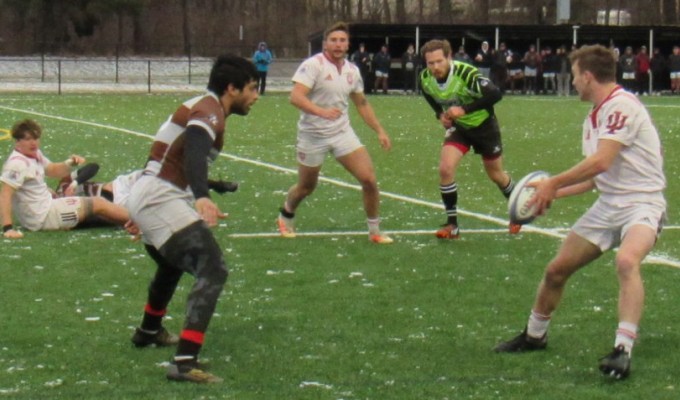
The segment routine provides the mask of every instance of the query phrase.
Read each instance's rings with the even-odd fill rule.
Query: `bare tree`
[[[390,6],[390,1],[388,0],[383,0],[383,17],[385,17],[381,20],[385,23],[391,23],[392,21],[391,11]]]
[[[448,23],[452,22],[452,9],[450,0],[438,0],[438,7],[439,23]]]
[[[405,0],[396,0],[396,5],[395,9],[396,13],[396,22],[399,23],[405,23],[406,21],[406,15]]]

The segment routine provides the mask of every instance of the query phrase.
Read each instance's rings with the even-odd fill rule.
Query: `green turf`
[[[543,231],[510,236],[505,233],[506,206],[498,190],[485,176],[478,156],[465,158],[458,175],[463,236],[459,241],[440,242],[431,234],[407,234],[423,230],[433,231],[445,219],[439,204],[437,168],[442,132],[427,105],[420,97],[378,96],[369,98],[394,143],[393,152],[381,151],[374,133],[353,116],[355,129],[372,154],[383,196],[382,207],[383,229],[398,232],[391,247],[368,243],[359,190],[324,181],[298,211],[298,227],[301,233],[325,233],[291,240],[257,234],[275,233],[274,220],[287,188],[295,182],[295,167],[295,127],[298,114],[285,95],[273,94],[261,98],[248,117],[228,119],[225,157],[215,162],[210,175],[240,181],[240,191],[214,198],[230,217],[213,231],[224,250],[231,274],[208,333],[202,356],[210,360],[211,372],[226,379],[222,385],[199,386],[166,382],[161,364],[171,359],[172,349],[134,349],[128,340],[140,318],[153,265],[140,244],[131,242],[121,230],[105,228],[49,233],[27,233],[23,240],[3,240],[0,255],[0,399],[353,399],[678,399],[677,372],[680,368],[677,269],[662,263],[644,265],[647,305],[629,381],[614,383],[600,376],[596,362],[613,344],[618,287],[611,252],[574,277],[551,326],[549,350],[537,354],[499,355],[490,351],[499,340],[507,339],[523,328],[544,266],[558,248],[560,240],[546,234],[550,228],[567,228],[595,200],[595,193],[556,201],[549,214],[532,224]],[[153,132],[187,95],[82,95],[4,94],[0,104],[0,128],[8,130],[17,119],[35,117],[45,128],[42,150],[54,161],[76,152],[101,165],[101,180],[143,166]],[[506,97],[497,107],[505,145],[505,167],[517,178],[539,168],[555,174],[581,159],[580,128],[589,106],[573,98]],[[644,98],[660,130],[665,150],[670,226],[677,224],[680,158],[677,98]],[[182,325],[185,299],[193,280],[185,276],[169,309],[168,328],[176,332]],[[666,230],[653,253],[663,259],[679,262],[678,229]],[[329,159],[323,168],[324,177],[355,185],[340,165]],[[0,141],[1,152],[8,155],[12,141]]]

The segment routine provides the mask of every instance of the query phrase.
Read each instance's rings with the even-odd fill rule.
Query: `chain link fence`
[[[63,93],[68,92],[148,92],[200,91],[205,90],[213,60],[209,58],[147,58],[136,57],[132,58],[60,57],[36,56],[38,57],[0,57],[0,91],[9,92],[19,92],[30,91]],[[267,90],[282,91],[290,89],[290,79],[301,60],[285,59],[275,59],[271,66],[267,82]]]

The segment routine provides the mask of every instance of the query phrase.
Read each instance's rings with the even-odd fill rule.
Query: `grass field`
[[[563,303],[553,319],[548,350],[536,354],[500,355],[492,352],[493,345],[518,333],[524,326],[545,263],[551,258],[569,227],[597,196],[591,194],[557,201],[548,214],[516,236],[506,234],[506,206],[498,189],[485,178],[478,156],[467,156],[458,174],[462,236],[458,241],[439,242],[432,233],[444,220],[438,193],[437,165],[442,133],[426,103],[418,97],[395,96],[369,97],[393,141],[393,152],[382,152],[373,133],[353,115],[356,130],[372,154],[382,192],[382,225],[397,241],[389,247],[369,244],[359,191],[350,176],[330,159],[324,167],[324,181],[298,211],[297,225],[302,236],[292,240],[276,237],[274,220],[288,187],[294,182],[296,112],[283,94],[263,96],[248,117],[228,119],[225,155],[213,165],[210,176],[240,181],[239,191],[215,199],[231,217],[214,230],[232,272],[210,327],[202,357],[208,359],[213,373],[226,379],[222,385],[200,386],[167,382],[161,365],[170,360],[174,349],[133,349],[129,339],[140,318],[153,265],[140,244],[131,242],[122,230],[102,228],[50,233],[29,233],[19,241],[3,240],[0,255],[0,399],[643,399],[677,399],[680,395],[680,322],[677,311],[680,258],[678,222],[680,158],[680,104],[676,98],[644,98],[658,126],[665,149],[670,223],[643,270],[647,293],[646,310],[634,356],[631,378],[615,383],[600,376],[596,363],[613,345],[618,288],[611,252],[571,279]],[[55,161],[77,152],[102,165],[98,179],[105,180],[143,165],[154,131],[187,95],[78,95],[4,94],[0,104],[0,128],[9,129],[16,120],[35,117],[45,128],[42,150]],[[581,159],[580,128],[589,106],[573,98],[506,97],[497,107],[505,144],[505,166],[517,179],[538,168],[556,174]],[[185,299],[193,279],[185,277],[169,309],[168,328],[178,331],[182,325]],[[3,154],[11,152],[11,140],[0,141]]]

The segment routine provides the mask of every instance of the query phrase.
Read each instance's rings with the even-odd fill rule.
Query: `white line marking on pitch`
[[[153,135],[143,133],[123,128],[59,116],[52,115],[34,111],[14,108],[0,105],[0,109],[23,113],[61,121],[69,122],[91,126],[99,128],[121,132],[149,139],[153,139]],[[237,161],[254,165],[277,171],[293,174],[298,172],[293,169],[280,166],[225,153],[220,153],[221,156]],[[415,204],[438,209],[443,209],[442,204],[417,199],[389,192],[381,191],[381,196],[398,200],[408,203]],[[508,222],[507,219],[495,217],[489,215],[458,209],[458,213],[481,220],[505,226]],[[645,263],[655,263],[680,268],[680,261],[664,256],[652,254],[646,256]],[[566,235],[553,229],[540,228],[530,225],[522,227],[522,232],[527,232],[538,233],[547,236],[563,239]],[[361,190],[360,185],[352,184],[333,178],[320,177],[319,181],[330,183],[337,186],[357,190]],[[301,232],[297,236],[304,236]]]

